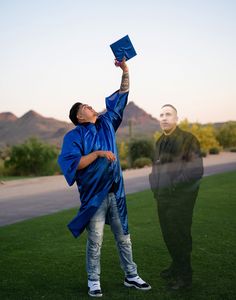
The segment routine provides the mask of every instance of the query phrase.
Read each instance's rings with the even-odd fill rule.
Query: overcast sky
[[[91,104],[98,112],[105,108],[104,98],[120,87],[121,71],[113,66],[113,56],[109,45],[128,33],[138,55],[128,62],[130,68],[131,86],[129,99],[155,117],[159,116],[160,107],[167,102],[177,106],[180,119],[187,118],[191,121],[208,122],[224,121],[236,119],[236,1],[224,0],[162,0],[129,1],[95,0],[52,0],[28,1],[0,0],[0,112],[10,111],[19,117],[31,109],[45,116],[68,121],[68,111],[73,103],[79,101]]]

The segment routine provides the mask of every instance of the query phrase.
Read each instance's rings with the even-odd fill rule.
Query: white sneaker
[[[150,290],[151,288],[151,286],[140,278],[139,276],[134,276],[136,277],[128,278],[126,276],[124,283],[125,286],[128,287],[135,287],[136,289],[143,290]]]
[[[100,282],[98,281],[92,281],[88,280],[88,295],[92,297],[102,297],[102,293],[100,285]]]

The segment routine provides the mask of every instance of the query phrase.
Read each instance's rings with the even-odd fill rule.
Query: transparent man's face
[[[178,120],[177,113],[172,107],[166,106],[161,109],[161,110],[159,118],[160,124],[161,129],[167,133],[174,129],[177,125]]]

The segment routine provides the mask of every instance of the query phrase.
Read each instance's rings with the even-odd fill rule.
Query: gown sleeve
[[[81,158],[82,156],[82,148],[81,137],[78,131],[71,131],[64,137],[62,149],[60,154],[58,158],[58,162],[62,171],[62,172],[65,177],[67,181],[68,185],[72,186],[74,183],[76,179],[76,175],[78,171],[77,169]]]
[[[119,90],[115,92],[111,95],[112,96],[106,97],[106,106],[107,112],[103,115],[110,120],[113,126],[115,131],[117,130],[122,121],[123,116],[123,112],[126,106],[128,100],[128,96],[129,92],[123,93],[119,93]]]

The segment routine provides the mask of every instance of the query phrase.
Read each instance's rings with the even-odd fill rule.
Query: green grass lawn
[[[236,171],[204,178],[195,209],[193,227],[193,265],[194,271],[192,291],[172,293],[166,291],[164,280],[160,279],[159,272],[169,264],[169,258],[161,236],[157,215],[155,202],[150,191],[129,195],[127,200],[129,215],[129,224],[133,246],[134,259],[138,266],[139,274],[152,285],[152,290],[145,292],[127,288],[123,286],[123,272],[121,271],[113,237],[108,226],[106,226],[102,251],[102,267],[101,282],[104,295],[102,299],[141,299],[189,299],[217,299],[221,300],[236,299]],[[75,208],[51,215],[37,218],[12,225],[0,228],[0,300],[11,299],[49,299],[53,300],[70,299],[90,299],[87,295],[87,280],[85,268],[85,254],[86,232],[78,239],[74,239],[65,226],[76,213]]]

